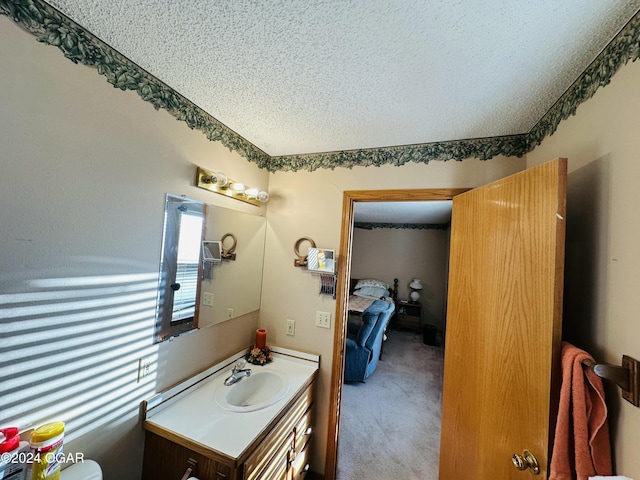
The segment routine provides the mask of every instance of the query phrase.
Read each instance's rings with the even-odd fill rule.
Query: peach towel
[[[581,365],[583,360],[594,360],[588,353],[566,342],[563,342],[561,359],[562,371],[562,381],[559,408],[550,468],[549,480],[588,480],[588,476],[601,475],[612,475],[612,467],[607,412],[602,381],[592,370]]]

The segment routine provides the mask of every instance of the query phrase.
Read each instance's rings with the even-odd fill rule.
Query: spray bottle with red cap
[[[26,480],[27,463],[29,447],[29,442],[20,440],[19,431],[19,427],[9,427],[0,429],[0,480]]]

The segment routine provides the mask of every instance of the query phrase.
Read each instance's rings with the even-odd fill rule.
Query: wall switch
[[[286,334],[292,336],[294,336],[295,332],[295,320],[288,319],[287,322],[287,327]]]
[[[230,319],[234,318],[235,314],[234,313],[234,309],[232,308],[228,308],[227,311],[227,319]]]
[[[209,292],[203,292],[203,296],[202,301],[203,305],[208,306],[213,306],[214,302],[213,303],[214,294]]]
[[[329,312],[325,312],[317,311],[316,314],[316,326],[321,328],[325,328],[329,329],[331,326],[331,313]]]
[[[156,355],[151,355],[151,356],[140,358],[139,362],[138,371],[138,377],[137,382],[139,383],[145,377],[150,375],[156,371]]]

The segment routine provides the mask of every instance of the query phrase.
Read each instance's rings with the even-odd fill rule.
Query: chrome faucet
[[[244,359],[240,359],[233,368],[230,376],[225,379],[224,383],[226,386],[230,386],[236,383],[245,377],[249,377],[252,373],[251,369],[245,369],[246,362]]]

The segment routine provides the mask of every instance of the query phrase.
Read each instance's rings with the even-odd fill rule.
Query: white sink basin
[[[223,409],[236,412],[249,412],[259,410],[270,406],[276,403],[286,395],[290,387],[290,383],[285,374],[279,372],[270,370],[266,371],[257,371],[254,367],[251,376],[243,378],[231,386],[226,386],[222,384],[217,387],[215,394],[215,400]]]

